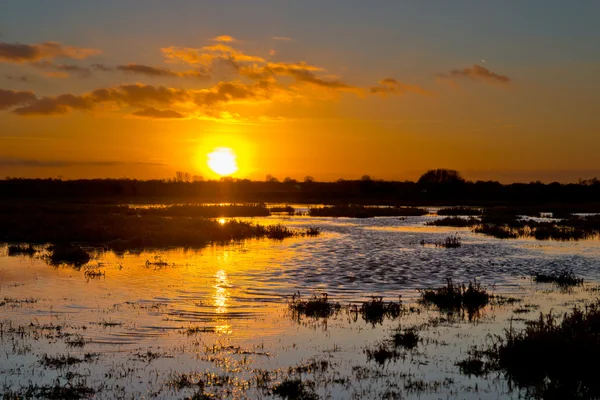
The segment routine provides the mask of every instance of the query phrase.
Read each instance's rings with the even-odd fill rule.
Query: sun
[[[212,152],[207,155],[208,160],[207,161],[209,168],[217,174],[223,176],[230,175],[234,173],[238,170],[237,159],[234,151],[230,148],[220,147],[222,148],[215,148]]]

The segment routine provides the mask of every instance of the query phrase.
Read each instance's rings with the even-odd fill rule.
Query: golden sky
[[[268,174],[299,179],[309,174],[319,180],[360,177],[365,174],[384,179],[414,179],[427,168],[457,168],[469,179],[528,180],[574,180],[600,170],[600,118],[597,113],[600,61],[584,51],[597,47],[589,38],[599,36],[590,19],[587,32],[576,32],[571,24],[549,31],[552,18],[531,25],[532,34],[513,37],[520,26],[508,27],[493,18],[487,27],[493,34],[483,35],[485,24],[461,27],[434,14],[441,45],[420,24],[405,32],[390,21],[367,15],[362,23],[373,26],[375,33],[363,33],[363,27],[352,28],[361,6],[338,17],[339,28],[318,40],[307,23],[303,31],[293,24],[310,21],[302,14],[285,16],[291,27],[281,23],[269,31],[248,23],[241,27],[221,8],[221,24],[195,29],[187,25],[178,32],[176,15],[163,17],[173,31],[161,38],[147,26],[142,31],[126,9],[121,16],[99,14],[98,20],[107,24],[115,20],[117,33],[72,22],[54,25],[67,11],[48,10],[50,23],[40,24],[39,31],[19,34],[18,19],[25,17],[25,9],[11,1],[5,32],[0,37],[0,176],[84,178],[106,177],[171,178],[178,170],[212,179],[219,176],[207,166],[208,154],[222,147],[235,154],[238,168],[232,177],[262,179]],[[309,19],[317,32],[334,23],[335,13],[324,10],[322,18]],[[149,17],[162,10],[153,1],[148,12]],[[70,9],[73,17],[90,11]],[[463,17],[468,24],[478,15]],[[540,47],[554,43],[555,49]]]

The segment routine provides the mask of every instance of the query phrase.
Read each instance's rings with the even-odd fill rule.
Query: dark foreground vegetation
[[[527,391],[528,397],[548,399],[600,399],[600,383],[595,366],[600,355],[600,302],[597,301],[583,308],[574,308],[571,312],[563,314],[562,319],[552,314],[541,314],[537,320],[529,321],[525,329],[518,331],[511,327],[505,331],[503,335],[497,335],[495,340],[487,349],[473,349],[468,359],[462,361],[457,364],[465,374],[481,375],[494,371],[502,371],[510,382]]]
[[[315,236],[320,234],[320,230],[315,228],[296,230],[280,225],[262,225],[233,219],[223,220],[205,218],[206,215],[227,216],[238,215],[243,212],[251,212],[261,206],[237,206],[207,207],[179,206],[164,208],[143,208],[133,209],[123,206],[95,205],[45,204],[28,206],[16,205],[0,209],[0,242],[52,244],[50,259],[51,263],[59,265],[62,261],[77,265],[87,262],[80,247],[71,245],[75,243],[101,247],[119,252],[147,248],[184,247],[197,248],[212,243],[227,243],[232,241],[254,238],[283,239],[295,236]],[[32,246],[11,246],[8,251],[14,254],[34,251]]]

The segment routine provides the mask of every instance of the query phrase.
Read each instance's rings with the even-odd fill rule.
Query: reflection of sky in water
[[[264,368],[284,368],[310,356],[340,346],[345,351],[335,356],[347,361],[346,368],[364,360],[363,347],[387,336],[394,323],[373,329],[369,324],[349,325],[347,316],[328,321],[326,334],[321,326],[304,321],[299,325],[290,320],[283,305],[289,296],[298,291],[306,295],[316,290],[326,291],[340,302],[362,301],[374,294],[396,300],[399,294],[409,300],[418,296],[415,289],[443,283],[448,276],[462,282],[476,277],[485,284],[494,285],[496,293],[514,293],[542,307],[526,317],[533,317],[540,311],[565,309],[590,296],[588,292],[544,294],[542,289],[523,277],[534,272],[569,267],[592,283],[600,283],[596,269],[600,258],[600,241],[554,242],[527,240],[502,240],[474,234],[464,229],[424,227],[431,216],[406,218],[340,219],[297,217],[248,218],[254,222],[265,224],[282,223],[291,227],[320,226],[325,234],[316,238],[293,238],[282,241],[251,240],[226,246],[213,246],[197,250],[171,249],[157,252],[170,266],[151,269],[144,264],[157,253],[149,252],[119,256],[103,252],[91,264],[107,273],[99,279],[86,279],[82,272],[67,267],[50,268],[40,258],[6,257],[6,247],[0,249],[0,296],[11,298],[38,297],[40,302],[20,307],[3,307],[1,319],[31,323],[90,327],[82,334],[92,342],[80,351],[126,354],[141,348],[183,349],[183,353],[201,354],[206,345],[264,346],[277,356],[253,359]],[[453,363],[473,342],[472,336],[481,337],[506,327],[506,320],[514,316],[509,307],[484,312],[496,315],[495,319],[472,324],[441,328],[436,339],[458,344],[437,347],[427,364],[418,369],[430,377],[444,378],[453,367]],[[420,240],[439,240],[456,232],[463,239],[463,246],[458,249],[425,248],[419,245]],[[198,370],[198,359],[163,361],[162,365]],[[0,369],[15,368],[20,359],[0,355]],[[188,337],[178,332],[189,327],[198,327],[210,333]],[[56,352],[56,345],[47,348],[40,342],[33,344],[33,352]],[[428,315],[415,315],[401,321],[406,325],[428,319]],[[465,398],[477,398],[480,394],[464,393]],[[488,385],[485,381],[473,379],[467,382]],[[103,322],[123,324],[103,328]],[[471,339],[459,340],[457,335],[465,335]],[[227,362],[244,369],[231,359]],[[214,368],[209,362],[201,368]]]

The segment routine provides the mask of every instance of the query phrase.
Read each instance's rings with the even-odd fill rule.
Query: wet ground
[[[95,398],[134,398],[181,399],[201,392],[221,398],[273,398],[272,388],[285,379],[299,378],[321,398],[491,398],[516,398],[524,394],[498,374],[481,378],[463,375],[455,364],[465,357],[470,346],[483,344],[508,326],[523,327],[523,320],[537,317],[539,311],[563,311],[596,297],[595,287],[600,281],[600,240],[567,242],[524,240],[503,240],[472,233],[469,229],[425,227],[434,216],[396,218],[342,219],[278,216],[251,219],[262,224],[281,223],[294,227],[321,227],[324,234],[315,238],[293,238],[282,241],[256,240],[195,250],[176,249],[120,255],[96,250],[94,260],[79,270],[68,267],[50,267],[41,255],[8,257],[6,246],[0,248],[0,333],[0,389],[5,393],[20,393],[42,387],[86,387]],[[411,305],[419,298],[418,289],[445,284],[447,277],[462,283],[475,278],[496,294],[518,298],[521,302],[487,307],[472,321],[419,306],[398,318],[372,324],[345,307],[328,320],[293,316],[286,304],[297,291],[304,297],[324,292],[344,306],[362,302],[374,295]],[[365,351],[375,347],[399,327],[416,327],[422,340],[414,350],[402,350],[395,359],[381,365],[367,357]],[[550,285],[534,284],[529,276],[536,272],[549,272],[569,268],[586,281],[585,286],[566,293]],[[457,233],[463,245],[455,250],[421,245],[421,241],[435,242]],[[58,360],[67,354],[73,358],[62,365]]]

